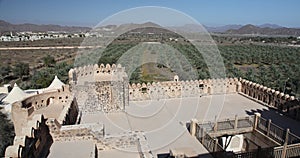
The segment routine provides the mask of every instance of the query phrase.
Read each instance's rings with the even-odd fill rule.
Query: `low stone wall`
[[[56,120],[49,120],[48,125],[48,126],[52,127],[50,128],[51,134],[52,136],[55,141],[64,141],[83,140],[95,140],[95,142],[98,140],[103,138],[104,136],[104,128],[103,124],[95,123],[86,124],[70,125],[60,126],[60,124],[58,124]]]
[[[66,86],[64,86],[60,89],[47,92],[46,92],[29,97],[22,101],[22,108],[25,108],[34,107],[35,110],[39,110],[40,109],[48,106],[53,103],[65,103],[69,100],[72,99],[72,93],[70,92],[70,88],[67,84]]]

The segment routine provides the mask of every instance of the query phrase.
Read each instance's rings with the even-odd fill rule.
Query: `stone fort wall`
[[[15,102],[12,106],[12,120],[14,124],[16,135],[21,134],[21,130],[34,115],[39,113],[39,111],[43,110],[48,107],[50,106],[54,106],[58,107],[57,111],[56,112],[54,108],[52,113],[60,113],[56,119],[62,124],[69,124],[74,122],[75,124],[77,117],[78,113],[78,109],[76,100],[70,90],[69,86],[65,85],[67,86],[64,86],[60,89],[35,95],[27,98],[19,102]],[[45,115],[48,115],[46,110]]]
[[[173,81],[159,82],[150,83],[134,84],[129,85],[129,100],[132,101],[159,99],[177,98],[184,97],[199,97],[203,95],[223,94],[228,93],[235,93],[241,91],[241,84],[237,78],[213,79],[204,80],[184,81],[179,81],[178,76],[175,76]]]
[[[5,152],[7,157],[45,157],[49,151],[48,151],[53,141],[51,134],[50,134],[53,127],[50,125],[48,120],[54,119],[58,126],[73,124],[77,122],[78,110],[76,99],[72,94],[68,86],[62,86],[61,89],[54,90],[46,92],[29,97],[21,101],[13,103],[12,108],[12,120],[14,124],[15,132],[14,144],[8,147]],[[56,116],[53,118],[49,118],[49,116]]]
[[[79,90],[75,91],[83,111],[85,112],[103,111],[107,112],[124,110],[125,106],[128,106],[128,101],[138,101],[156,99],[162,99],[186,97],[199,97],[205,95],[209,95],[233,93],[240,93],[252,99],[277,109],[295,118],[300,119],[300,101],[296,98],[267,87],[239,78],[210,79],[187,81],[180,81],[178,76],[174,76],[174,80],[172,81],[145,83],[129,84],[128,78],[124,68],[120,65],[116,66],[114,63],[111,67],[108,63],[105,67],[103,63],[99,66],[97,65],[92,65],[71,69],[69,73],[70,83],[71,87],[83,87]],[[118,103],[111,103],[113,99]],[[96,88],[97,93],[92,92]],[[115,87],[111,85],[119,85]]]
[[[88,113],[106,112],[123,111],[128,104],[128,78],[126,73],[125,68],[120,65],[116,65],[102,64],[99,66],[96,64],[82,67],[74,68],[69,71],[69,83],[74,94],[78,101],[79,109],[83,114]]]
[[[43,115],[35,115],[22,129],[22,134],[19,134],[14,137],[14,141],[12,146],[7,147],[5,154],[5,157],[46,157],[46,156],[49,152],[50,147],[53,142],[52,138],[49,132],[49,128],[46,124],[46,117],[45,119]]]
[[[8,147],[5,154],[9,157],[34,156],[38,157],[47,152],[53,140],[57,141],[80,140],[93,140],[96,142],[98,149],[105,149],[109,147],[106,142],[113,142],[122,146],[123,139],[116,138],[108,139],[104,139],[104,126],[101,124],[87,124],[73,125],[77,121],[79,110],[84,113],[105,111],[103,112],[122,111],[127,106],[129,101],[136,101],[156,99],[164,99],[186,97],[200,97],[204,95],[212,95],[232,93],[238,93],[258,102],[277,109],[282,112],[296,119],[300,119],[300,103],[299,99],[264,86],[244,79],[231,78],[185,81],[180,81],[178,76],[175,76],[173,81],[147,83],[129,84],[127,75],[124,68],[119,65],[98,65],[96,64],[69,70],[70,86],[66,85],[60,89],[46,92],[29,97],[12,105],[12,121],[13,119],[16,135],[13,145]],[[54,117],[44,117],[49,114],[47,110],[42,114],[39,112],[55,105],[63,108],[56,113],[60,113]],[[128,140],[125,146],[132,143]],[[34,155],[27,155],[30,153],[34,153]]]
[[[65,104],[71,101],[73,98],[72,94],[68,85],[64,85],[66,86],[62,86],[62,88],[57,90],[54,90],[38,94],[27,98],[22,101],[22,108],[32,108],[35,110],[43,109],[43,108],[47,107],[51,104]]]
[[[300,102],[299,98],[295,98],[294,96],[289,96],[289,95],[264,86],[244,79],[240,79],[242,86],[241,92],[252,99],[268,106],[278,109],[278,111],[282,112],[292,117],[293,118],[300,120]]]
[[[230,93],[238,93],[248,97],[253,100],[265,105],[275,108],[289,116],[295,119],[300,120],[300,100],[294,97],[256,83],[243,79],[232,78],[218,79],[199,80],[189,81],[179,81],[178,76],[174,76],[174,81],[151,83],[133,84],[129,85],[129,101],[136,101],[156,99],[166,99],[170,98],[191,97],[197,97],[205,95],[227,94]]]

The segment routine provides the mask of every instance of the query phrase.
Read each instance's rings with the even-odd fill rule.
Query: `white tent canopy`
[[[23,91],[23,90],[19,88],[17,84],[15,83],[13,88],[7,96],[7,97],[3,99],[3,103],[4,102],[11,104],[17,101],[19,101],[23,99],[29,95],[27,94]]]
[[[31,89],[25,90],[26,93],[32,95],[38,94],[51,91],[55,90],[60,89],[65,85],[56,75],[55,77],[51,83],[47,88],[37,89]]]
[[[52,82],[49,86],[50,87],[48,87],[44,90],[51,90],[58,89],[62,88],[62,86],[66,85],[61,81],[59,79],[56,75]]]

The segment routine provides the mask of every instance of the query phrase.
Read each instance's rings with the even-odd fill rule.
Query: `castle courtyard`
[[[64,84],[56,77],[48,88],[36,90],[36,93],[22,100],[12,103],[11,112],[16,134],[13,145],[8,147],[6,151],[8,157],[58,157],[62,156],[67,157],[145,157],[149,158],[156,157],[160,158],[172,156],[179,157],[193,157],[212,156],[217,157],[215,153],[232,154],[242,154],[254,151],[260,152],[260,148],[280,156],[285,155],[297,155],[298,152],[294,152],[300,144],[300,132],[298,118],[300,113],[298,100],[294,97],[241,78],[227,78],[180,81],[178,76],[174,75],[174,80],[170,81],[147,83],[129,83],[125,68],[120,65],[99,65],[95,64],[69,70],[69,85]],[[11,93],[22,92],[16,85]],[[232,148],[228,148],[227,142],[231,143]]]
[[[216,116],[219,112],[218,120],[223,120],[229,118],[233,118],[236,114],[240,117],[245,117],[253,114],[257,112],[261,113],[261,116],[267,119],[271,119],[272,122],[284,128],[290,128],[291,132],[300,135],[300,130],[299,128],[300,122],[283,115],[279,113],[275,110],[248,98],[242,94],[234,93],[236,94],[212,95],[197,97],[178,98],[143,101],[130,101],[128,106],[124,112],[88,114],[82,115],[81,123],[90,123],[99,122],[104,124],[106,135],[115,135],[119,133],[131,131],[142,131],[146,139],[144,147],[146,147],[152,151],[153,155],[157,155],[170,152],[170,149],[181,150],[192,155],[203,155],[210,157],[209,153],[201,143],[194,137],[190,135],[186,127],[186,123],[195,117],[200,122],[213,122],[216,118]],[[56,157],[56,154],[73,153],[73,155],[84,154],[82,151],[90,151],[88,150],[77,150],[80,143],[80,149],[90,148],[93,143],[85,141],[74,141],[70,142],[54,142],[51,148],[49,157]],[[128,157],[139,157],[136,149],[128,150],[118,149],[116,148],[112,150],[104,150],[98,153],[100,157]],[[89,152],[85,154],[88,156]]]

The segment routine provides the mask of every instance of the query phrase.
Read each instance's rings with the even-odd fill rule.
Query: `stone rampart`
[[[132,101],[159,99],[177,98],[186,97],[199,97],[205,95],[232,93],[240,92],[241,88],[241,84],[237,78],[213,79],[203,80],[183,81],[179,81],[178,76],[174,76],[174,81],[159,82],[147,83],[137,84],[133,84],[129,85],[129,100]]]

